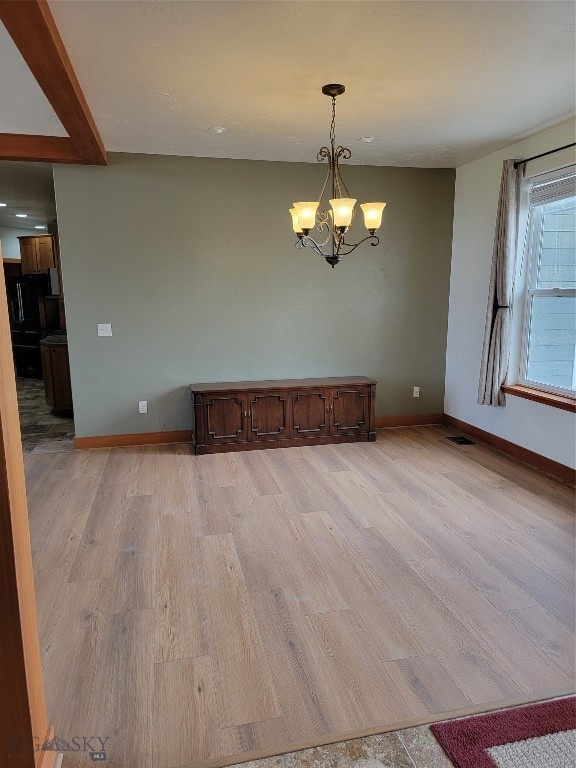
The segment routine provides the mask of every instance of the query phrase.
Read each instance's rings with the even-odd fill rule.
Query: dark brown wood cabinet
[[[19,237],[22,270],[22,274],[46,274],[48,269],[56,266],[54,251],[53,235],[43,235],[41,236],[23,236]]]
[[[204,429],[204,442],[208,445],[217,445],[243,441],[247,441],[247,424],[245,416],[246,410],[246,396],[240,393],[232,392],[215,393],[203,399],[204,408],[202,413]]]
[[[376,381],[365,377],[335,377],[322,379],[299,379],[246,382],[206,383],[191,385],[195,414],[194,446],[196,454],[357,441],[372,441],[376,439],[374,423]]]
[[[248,439],[252,441],[274,441],[290,435],[289,424],[289,393],[285,390],[279,389],[250,393],[247,397],[248,413],[247,411]]]
[[[329,435],[330,392],[327,387],[316,388],[312,387],[308,390],[293,391],[291,399],[291,409],[292,417],[290,435],[295,438],[314,438]]]
[[[41,344],[40,346],[45,393],[45,398],[47,405],[54,409],[54,390],[53,381],[52,360],[51,347]]]
[[[344,386],[333,388],[330,409],[330,428],[332,433],[351,435],[361,433],[370,422],[370,398],[364,387],[358,386]]]
[[[48,337],[40,342],[46,402],[56,413],[71,413],[73,408],[67,340],[62,334]]]

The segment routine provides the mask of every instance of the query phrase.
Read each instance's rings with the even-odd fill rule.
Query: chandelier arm
[[[340,171],[339,160],[341,156],[345,159],[350,159],[351,155],[351,151],[347,148],[340,146],[336,149],[335,160],[335,169],[337,174],[338,180],[338,187],[339,195],[342,196],[340,186],[340,182],[346,192],[346,196],[350,198],[351,196],[348,190]]]
[[[317,244],[314,239],[307,235],[305,235],[294,244],[296,248],[310,247],[317,253],[324,258],[330,255],[323,252],[321,245]]]
[[[321,201],[323,196],[332,172],[332,164],[329,160],[329,164],[326,177],[319,197],[318,200],[320,204]],[[321,153],[324,149],[328,148],[324,148],[320,151]]]
[[[330,225],[326,220],[318,225],[318,229],[322,232],[326,227],[327,233],[325,240],[318,245],[323,248],[328,243],[332,236],[332,233]]]
[[[337,157],[339,158],[341,157],[347,160],[350,159],[352,154],[350,149],[341,145],[339,145],[335,151]]]
[[[340,185],[341,177],[339,167],[338,158],[335,153],[333,163],[333,176],[332,193],[334,198],[338,198],[342,197]]]
[[[363,243],[370,240],[372,246],[377,246],[380,241],[378,235],[368,235],[361,240],[355,244],[350,244],[345,242],[344,237],[340,242],[336,251],[336,255],[340,256],[344,256],[348,255],[354,251],[358,247]],[[344,252],[340,250],[342,247],[346,247],[350,249]]]

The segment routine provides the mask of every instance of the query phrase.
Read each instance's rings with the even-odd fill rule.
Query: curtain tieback
[[[499,305],[498,304],[497,309],[510,308],[510,305]]]

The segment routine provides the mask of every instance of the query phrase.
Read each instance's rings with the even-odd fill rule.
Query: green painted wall
[[[451,170],[353,166],[344,167],[345,181],[361,202],[375,199],[387,201],[379,247],[362,246],[333,270],[310,250],[295,250],[288,209],[294,200],[317,198],[326,168],[319,165],[112,153],[109,167],[55,166],[54,171],[77,434],[82,436],[190,429],[193,417],[188,386],[191,382],[314,376],[367,375],[378,379],[377,415],[442,412],[455,171]],[[112,323],[113,337],[97,337],[97,323]],[[149,414],[138,414],[138,400],[149,400]],[[411,398],[414,385],[421,387],[421,399]]]

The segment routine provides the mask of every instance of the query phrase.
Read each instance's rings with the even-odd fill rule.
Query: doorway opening
[[[64,300],[52,166],[44,163],[0,162],[0,247],[4,273],[18,400],[23,451],[29,453],[73,449],[74,427]]]

